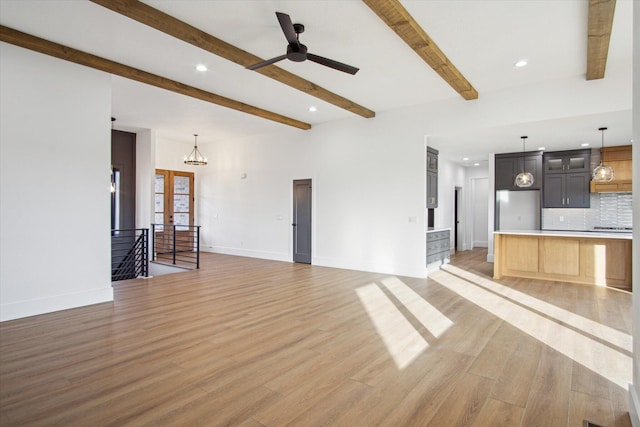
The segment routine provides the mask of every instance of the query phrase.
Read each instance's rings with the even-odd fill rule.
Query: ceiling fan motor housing
[[[299,46],[292,45],[288,45],[287,50],[287,59],[296,62],[301,62],[307,60],[307,47],[302,44],[297,45]]]

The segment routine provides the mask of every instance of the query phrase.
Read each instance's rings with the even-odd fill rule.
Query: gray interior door
[[[312,183],[310,178],[303,180],[293,180],[293,221],[292,225],[293,231],[293,261],[295,262],[311,264],[311,195]]]

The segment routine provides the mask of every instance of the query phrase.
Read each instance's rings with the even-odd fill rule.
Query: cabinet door
[[[566,172],[590,172],[590,154],[582,153],[577,153],[575,154],[567,155],[564,160]]]
[[[437,173],[427,171],[427,201],[426,208],[437,208],[438,204],[438,182]]]
[[[495,158],[495,190],[510,190],[515,188],[514,182],[516,173],[514,173],[514,158]]]
[[[565,194],[565,206],[575,208],[590,208],[590,173],[571,173],[566,175]]]
[[[430,152],[427,152],[427,169],[428,171],[437,172],[438,168],[438,155]]]
[[[544,163],[544,174],[555,173],[564,173],[564,156],[562,155],[545,154]]]
[[[552,174],[550,175],[545,175],[544,179],[543,202],[543,208],[559,208],[566,207],[564,195],[565,175],[561,174]]]

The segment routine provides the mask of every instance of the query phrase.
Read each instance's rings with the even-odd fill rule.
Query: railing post
[[[152,260],[155,261],[156,259],[156,251],[155,234],[156,236],[155,229],[155,224],[151,224],[151,228],[152,250]]]
[[[200,244],[200,238],[199,240],[200,234],[200,226],[196,226],[196,268],[199,269],[200,257],[200,252],[199,248]]]
[[[148,235],[149,230],[146,228],[143,229],[144,240],[143,245],[144,245],[143,254],[143,276],[148,278],[149,274],[149,233]]]
[[[176,262],[176,227],[177,226],[173,225],[173,247],[172,251],[173,255],[173,263],[175,266]]]

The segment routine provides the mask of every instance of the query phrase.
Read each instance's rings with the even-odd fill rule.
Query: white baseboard
[[[285,253],[265,251],[258,251],[254,250],[230,247],[213,246],[213,247],[204,248],[200,247],[202,252],[208,252],[239,256],[272,260],[279,261],[292,262],[291,256],[289,253]]]
[[[405,266],[382,264],[369,264],[353,262],[350,260],[345,260],[326,257],[320,257],[314,256],[311,263],[314,265],[351,270],[362,271],[399,276],[419,278],[427,278],[427,271],[426,266],[422,268],[417,268],[410,266]]]
[[[640,416],[639,418],[640,410],[640,403],[636,389],[633,384],[629,384],[629,413],[630,417],[633,427],[640,427]]]
[[[487,262],[493,263],[494,261],[494,254],[491,253],[490,255],[488,252],[487,257]]]
[[[70,293],[4,304],[0,304],[0,321],[6,321],[42,314],[73,308],[100,303],[113,301],[113,288],[109,285],[108,287],[88,290],[80,292]]]

